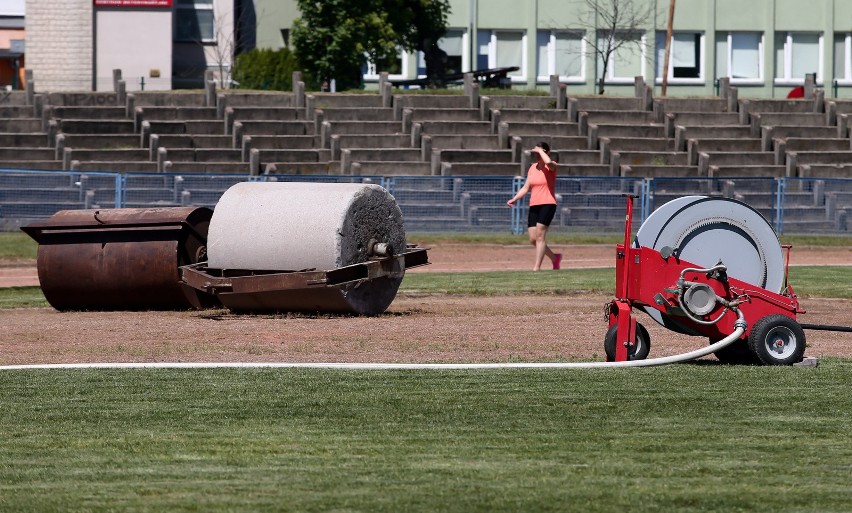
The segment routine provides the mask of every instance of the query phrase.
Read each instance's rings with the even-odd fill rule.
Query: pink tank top
[[[549,204],[556,204],[555,191],[556,171],[543,164],[537,162],[532,164],[528,170],[528,178],[530,185],[530,206]]]

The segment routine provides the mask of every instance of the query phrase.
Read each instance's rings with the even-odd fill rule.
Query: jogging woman
[[[562,253],[554,253],[545,241],[547,232],[556,212],[555,184],[557,163],[550,158],[550,147],[546,142],[541,142],[531,150],[531,154],[536,157],[536,161],[528,168],[526,182],[513,198],[507,201],[508,206],[512,206],[529,192],[530,194],[528,225],[529,242],[536,247],[533,271],[539,271],[546,255],[551,261],[554,269],[559,269],[562,257]]]

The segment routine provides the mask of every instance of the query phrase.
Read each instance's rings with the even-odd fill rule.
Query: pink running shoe
[[[553,269],[555,270],[559,270],[560,268],[562,258],[562,254],[560,253],[556,253],[554,254],[553,265]]]

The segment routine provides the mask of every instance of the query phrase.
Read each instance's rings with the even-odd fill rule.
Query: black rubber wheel
[[[748,339],[749,346],[760,362],[766,365],[790,365],[802,361],[806,344],[806,338],[803,330],[797,322],[789,317],[779,314],[773,314],[764,317],[757,321],[750,332]]]
[[[648,357],[650,350],[650,337],[648,332],[644,326],[637,322],[636,329],[636,344],[628,349],[628,360],[643,360]],[[609,328],[605,336],[604,347],[607,361],[615,361],[617,334],[618,325],[616,324]]]
[[[746,340],[740,339],[719,350],[714,352],[714,354],[720,362],[728,364],[749,365],[757,365],[761,363],[755,354],[751,350]],[[710,344],[717,342],[719,341],[711,339]]]

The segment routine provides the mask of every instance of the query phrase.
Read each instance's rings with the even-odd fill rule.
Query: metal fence
[[[0,230],[14,230],[35,220],[44,219],[59,210],[96,208],[198,206],[214,207],[225,190],[236,183],[246,181],[282,181],[372,183],[386,188],[398,201],[408,232],[526,232],[526,201],[511,209],[505,202],[523,186],[523,178],[507,176],[462,177],[434,176],[247,175],[243,174],[225,175],[163,173],[121,173],[12,170],[0,170]],[[657,207],[674,198],[687,195],[705,195],[735,198],[750,205],[766,217],[779,233],[806,233],[849,234],[848,213],[852,206],[852,179],[775,178],[670,178],[559,177],[555,185],[559,205],[551,232],[616,234],[623,230],[626,195],[633,195],[636,227]]]

